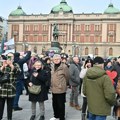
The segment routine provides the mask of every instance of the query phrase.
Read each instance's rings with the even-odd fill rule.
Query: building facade
[[[86,55],[91,54],[92,54],[96,56],[98,55],[103,57],[114,56],[119,56],[120,54],[120,11],[114,7],[112,3],[110,3],[108,7],[104,12],[105,13],[85,13],[75,14],[70,6],[68,6],[67,2],[64,0],[62,0],[59,5],[56,6],[52,8],[50,13],[48,14],[33,14],[29,15],[24,12],[21,6],[19,6],[16,10],[11,12],[8,18],[8,39],[14,37],[16,46],[16,51],[23,51],[27,45],[31,45],[33,51],[39,54],[43,52],[43,51],[47,51],[51,46],[51,42],[53,39],[53,26],[55,22],[58,26],[59,32],[59,36],[58,40],[60,43],[63,50],[70,55],[88,56]]]

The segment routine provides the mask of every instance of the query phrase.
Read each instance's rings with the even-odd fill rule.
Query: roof
[[[111,2],[108,6],[108,7],[104,12],[104,14],[116,14],[120,13],[119,9],[115,8],[113,4]]]
[[[11,12],[9,16],[17,16],[26,15],[26,14],[23,10],[21,6],[17,6],[19,7],[15,10]]]
[[[59,5],[56,6],[52,8],[51,13],[60,13],[58,12],[63,11],[65,13],[73,13],[72,7],[68,6],[67,2],[65,1],[67,0],[62,0]]]

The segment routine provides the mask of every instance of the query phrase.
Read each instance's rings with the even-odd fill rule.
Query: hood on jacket
[[[89,68],[86,74],[86,75],[89,79],[93,80],[102,76],[107,73],[105,71],[105,70],[97,66],[95,66],[90,68]]]

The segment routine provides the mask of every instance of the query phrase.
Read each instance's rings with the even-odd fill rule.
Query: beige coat
[[[61,64],[55,72],[54,67],[53,70],[51,72],[51,89],[52,93],[56,94],[65,93],[67,89],[67,84],[69,80],[69,75],[70,77],[69,72],[69,70],[67,66],[63,63],[61,63]]]

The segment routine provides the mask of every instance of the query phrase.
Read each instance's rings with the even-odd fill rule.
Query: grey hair
[[[58,54],[54,54],[53,59],[58,57],[60,58],[62,57]]]

